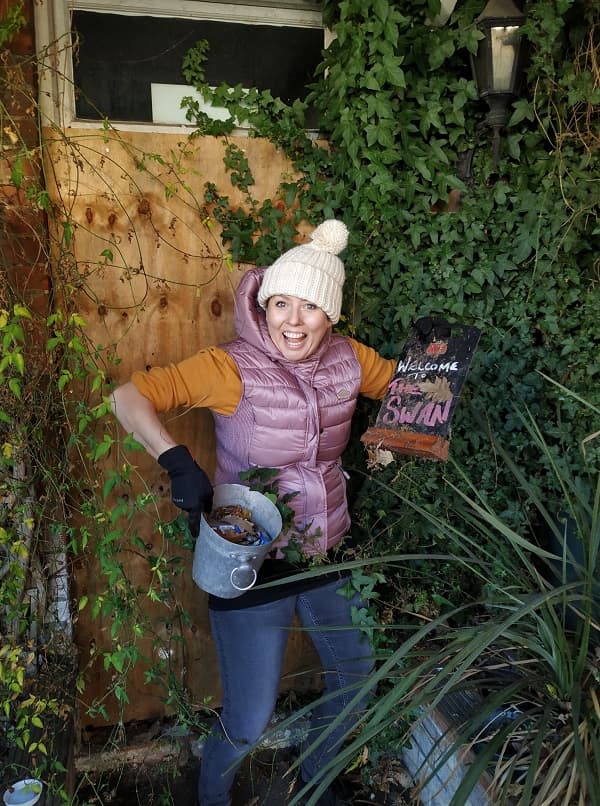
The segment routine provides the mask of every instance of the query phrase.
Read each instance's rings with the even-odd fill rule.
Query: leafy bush
[[[487,435],[492,432],[516,459],[537,469],[531,483],[550,497],[554,491],[547,461],[538,454],[512,407],[517,400],[550,427],[550,444],[574,470],[581,461],[577,446],[593,429],[593,414],[565,402],[557,416],[561,393],[543,384],[538,369],[597,402],[599,398],[597,348],[599,211],[598,178],[593,169],[599,142],[597,111],[600,95],[596,51],[600,18],[597,9],[582,0],[539,0],[528,4],[525,31],[531,52],[526,88],[514,107],[497,166],[493,164],[490,132],[483,125],[484,105],[478,101],[467,63],[479,37],[472,23],[482,4],[471,0],[458,6],[446,27],[435,29],[425,22],[440,6],[435,2],[390,3],[385,0],[349,0],[343,3],[323,2],[323,15],[337,36],[326,51],[307,102],[290,107],[266,93],[222,86],[212,93],[194,67],[202,58],[188,60],[186,78],[232,114],[227,129],[245,119],[255,127],[251,135],[268,137],[289,155],[296,173],[281,184],[278,197],[259,206],[253,199],[251,168],[231,146],[227,165],[233,183],[248,194],[244,206],[233,206],[227,196],[207,187],[206,199],[235,258],[267,263],[286,247],[302,218],[314,222],[331,215],[343,217],[351,232],[346,258],[346,308],[341,327],[389,356],[397,356],[409,324],[422,315],[439,315],[478,326],[483,334],[455,421],[450,450],[454,459],[478,481],[481,494],[517,527],[523,515],[520,490],[497,459]],[[443,538],[375,486],[354,484],[356,534],[363,540],[379,534],[378,544],[443,547]],[[451,507],[454,495],[443,479],[455,480],[455,469],[425,460],[403,460],[381,472],[393,492],[405,490],[424,507],[443,513]],[[302,125],[309,106],[317,109],[326,146],[310,139]],[[347,458],[360,479],[366,478],[363,452],[352,446]],[[365,404],[357,417],[357,432],[365,428],[376,409]],[[591,444],[587,460],[598,462],[598,446]]]

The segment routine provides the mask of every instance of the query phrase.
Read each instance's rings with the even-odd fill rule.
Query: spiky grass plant
[[[450,760],[472,750],[469,765],[459,764],[447,803],[463,805],[484,774],[490,803],[547,806],[600,804],[600,647],[598,553],[600,542],[600,476],[597,469],[581,461],[577,472],[546,439],[539,425],[526,410],[521,417],[540,456],[539,468],[518,468],[500,444],[496,451],[521,486],[524,529],[514,528],[490,508],[475,486],[463,477],[460,484],[453,484],[457,505],[451,518],[436,517],[386,486],[419,516],[430,521],[453,548],[453,560],[479,578],[485,593],[484,601],[468,603],[442,615],[416,630],[381,663],[369,683],[381,692],[362,713],[356,733],[315,783],[308,804],[316,803],[320,794],[372,739],[390,727],[434,710],[448,694],[467,691],[478,696],[478,705],[466,720],[444,737],[426,776],[431,781]],[[557,497],[551,505],[539,495],[536,477],[543,467],[553,477]],[[356,707],[364,693],[358,686],[351,702],[330,728]],[[371,563],[394,563],[407,560],[397,555],[372,559]],[[600,411],[579,398],[575,398],[595,414]],[[318,738],[305,752],[311,752],[321,742]]]

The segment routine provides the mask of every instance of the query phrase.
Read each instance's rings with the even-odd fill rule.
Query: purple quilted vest
[[[339,459],[349,440],[351,419],[354,412],[361,381],[361,369],[351,344],[342,336],[328,335],[313,356],[302,362],[288,362],[275,347],[269,337],[264,313],[255,300],[264,269],[247,271],[237,291],[236,326],[240,338],[221,346],[236,362],[243,384],[242,398],[235,412],[229,416],[214,414],[217,444],[216,483],[239,482],[239,472],[252,467],[281,468],[277,479],[280,494],[298,493],[289,503],[295,512],[296,530],[283,536],[277,544],[282,547],[291,537],[301,541],[306,554],[322,553],[340,541],[347,532],[350,522],[346,498],[346,481]]]

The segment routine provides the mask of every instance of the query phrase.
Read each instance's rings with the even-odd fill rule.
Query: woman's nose
[[[288,319],[290,324],[298,324],[302,321],[301,310],[300,306],[293,305],[289,308],[288,315]]]

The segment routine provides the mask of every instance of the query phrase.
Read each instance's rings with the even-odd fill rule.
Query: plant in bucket
[[[213,511],[215,518],[202,515],[198,537],[195,545],[192,574],[194,581],[202,590],[222,598],[236,598],[255,585],[261,564],[272,549],[272,544],[282,531],[282,518],[277,506],[263,494],[238,484],[222,484],[214,487]]]

